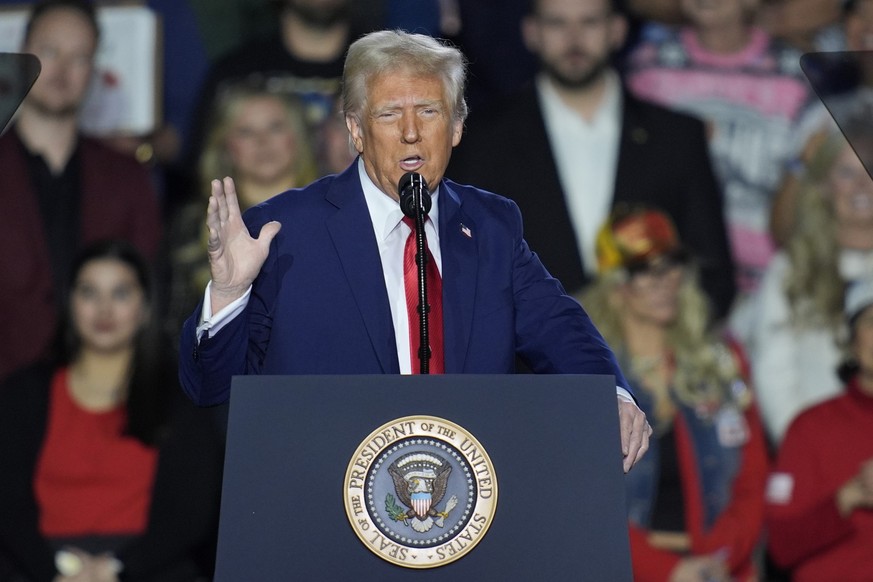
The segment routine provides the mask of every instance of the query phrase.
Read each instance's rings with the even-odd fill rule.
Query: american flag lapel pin
[[[460,229],[463,234],[468,238],[472,238],[472,233],[470,228],[461,223],[460,225]]]

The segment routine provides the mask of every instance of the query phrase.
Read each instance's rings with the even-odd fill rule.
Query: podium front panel
[[[561,375],[485,375],[373,376],[242,376],[233,379],[216,571],[218,582],[303,580],[310,581],[480,580],[485,581],[569,580],[632,581],[615,387],[613,377]],[[491,526],[474,548],[458,560],[435,568],[411,569],[387,562],[366,547],[351,526],[344,505],[345,475],[355,451],[369,434],[384,424],[407,416],[434,416],[462,426],[480,442],[494,466],[499,492]]]

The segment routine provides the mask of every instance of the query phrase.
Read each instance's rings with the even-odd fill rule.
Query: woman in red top
[[[767,524],[769,532],[769,548],[774,561],[781,566],[792,570],[792,579],[798,582],[830,580],[845,582],[869,581],[873,575],[873,422],[873,281],[862,280],[849,287],[846,295],[845,308],[850,330],[850,357],[838,372],[845,383],[845,393],[807,409],[792,422],[780,447],[776,467],[767,484]]]
[[[4,579],[4,566],[22,580],[41,582],[113,582],[119,580],[190,581],[202,574],[197,559],[214,538],[222,456],[220,442],[212,415],[187,404],[174,378],[174,366],[153,331],[154,309],[146,264],[128,243],[106,242],[88,249],[72,269],[63,357],[61,365],[40,365],[13,375],[0,390],[0,521],[0,579]]]

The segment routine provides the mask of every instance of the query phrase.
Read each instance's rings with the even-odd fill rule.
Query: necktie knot
[[[416,231],[416,223],[414,218],[407,216],[402,217],[402,222],[408,226],[415,234]],[[424,222],[426,223],[429,218],[425,217]]]

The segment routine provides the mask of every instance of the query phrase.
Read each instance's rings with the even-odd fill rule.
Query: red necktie
[[[420,341],[418,271],[415,258],[417,253],[415,221],[408,216],[402,219],[412,230],[406,241],[404,251],[404,279],[409,327],[411,364],[413,374],[421,374],[419,354]],[[432,354],[429,363],[429,371],[433,374],[444,374],[442,299],[442,287],[440,274],[429,248],[427,254],[427,300],[429,304],[429,340]]]

